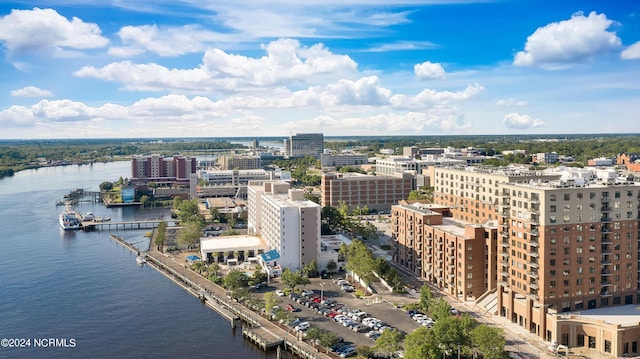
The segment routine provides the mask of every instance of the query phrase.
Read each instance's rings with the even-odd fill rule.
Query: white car
[[[308,329],[309,329],[310,325],[308,322],[303,322],[294,327],[295,332],[296,331],[304,331]]]
[[[275,294],[280,297],[284,297],[285,295],[284,291],[277,289],[279,290],[275,290]]]

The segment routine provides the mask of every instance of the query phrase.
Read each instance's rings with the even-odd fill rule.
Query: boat
[[[143,255],[141,254],[136,257],[136,262],[140,265],[142,265],[146,263],[146,257]]]
[[[81,216],[72,208],[70,204],[67,204],[64,212],[59,215],[59,222],[62,229],[67,230],[75,230],[81,228]]]

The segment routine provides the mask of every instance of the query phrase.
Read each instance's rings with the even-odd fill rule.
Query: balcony
[[[509,277],[509,273],[505,271],[501,271],[500,274],[501,275],[505,277]]]
[[[508,238],[509,236],[509,232],[505,231],[501,231],[503,232],[500,232],[500,235],[505,238]]]
[[[536,240],[531,240],[529,243],[530,246],[533,247],[537,247],[539,246],[539,242]]]
[[[600,296],[604,297],[608,297],[612,296],[611,292],[607,291],[602,291],[601,293],[600,291]]]
[[[611,282],[607,281],[602,281],[601,284],[602,288],[603,287],[611,286],[612,284]]]
[[[509,243],[507,242],[502,241],[504,242],[500,242],[500,246],[504,247],[505,248],[509,248]]]
[[[539,256],[538,252],[536,251],[532,251],[528,252],[528,255],[531,257],[538,258]]]
[[[538,274],[535,272],[528,272],[528,276],[532,278],[537,279],[539,278]]]
[[[609,212],[611,211],[611,207],[607,206],[604,206],[599,209],[603,212]]]
[[[506,252],[500,252],[499,254],[504,258],[509,258],[509,254]]]
[[[506,260],[501,260],[503,261],[499,261],[499,264],[504,267],[508,267],[509,266],[509,262]]]
[[[531,229],[527,232],[533,236],[539,236],[539,231],[536,227],[536,229]]]
[[[535,262],[529,262],[529,267],[536,269],[540,268],[539,267],[539,264]]]
[[[531,288],[537,290],[539,289],[539,286],[535,283],[530,283],[529,286]]]

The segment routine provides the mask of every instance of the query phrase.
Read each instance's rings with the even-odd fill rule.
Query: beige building
[[[230,155],[224,155],[219,157],[218,162],[221,169],[226,170],[245,170],[260,169],[262,165],[261,157],[259,156],[243,155],[234,154]]]
[[[381,210],[388,210],[399,201],[407,198],[412,189],[412,183],[413,177],[409,174],[403,174],[399,177],[391,176],[378,176],[366,175],[358,173],[330,173],[323,174],[321,183],[322,193],[321,200],[322,206],[330,206],[337,207],[342,200],[350,207],[353,208],[366,206],[370,209]]]
[[[485,259],[486,291],[478,302],[490,312],[507,318],[542,338],[572,347],[582,347],[619,356],[623,354],[638,355],[640,319],[638,285],[640,278],[638,215],[640,203],[640,183],[612,178],[609,172],[592,169],[536,172],[520,168],[503,168],[495,170],[476,167],[435,168],[433,172],[434,202],[449,209],[445,214],[462,223],[489,226],[497,223],[497,239],[489,231],[482,255]],[[616,324],[615,320],[588,319],[588,313],[596,308],[608,309],[612,307],[631,307],[636,325]],[[398,256],[407,248],[408,233],[397,230]],[[458,286],[454,292],[445,284],[446,293],[469,296]],[[437,283],[440,276],[430,278],[421,266],[422,276]],[[435,242],[447,248],[447,237],[442,235],[443,241]],[[399,209],[393,220],[402,223]],[[459,280],[458,273],[449,273]],[[455,263],[463,269],[464,263]]]

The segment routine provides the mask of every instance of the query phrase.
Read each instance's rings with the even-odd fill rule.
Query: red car
[[[289,303],[286,307],[286,310],[293,312],[295,312],[299,311],[299,309],[295,307],[290,304]]]

